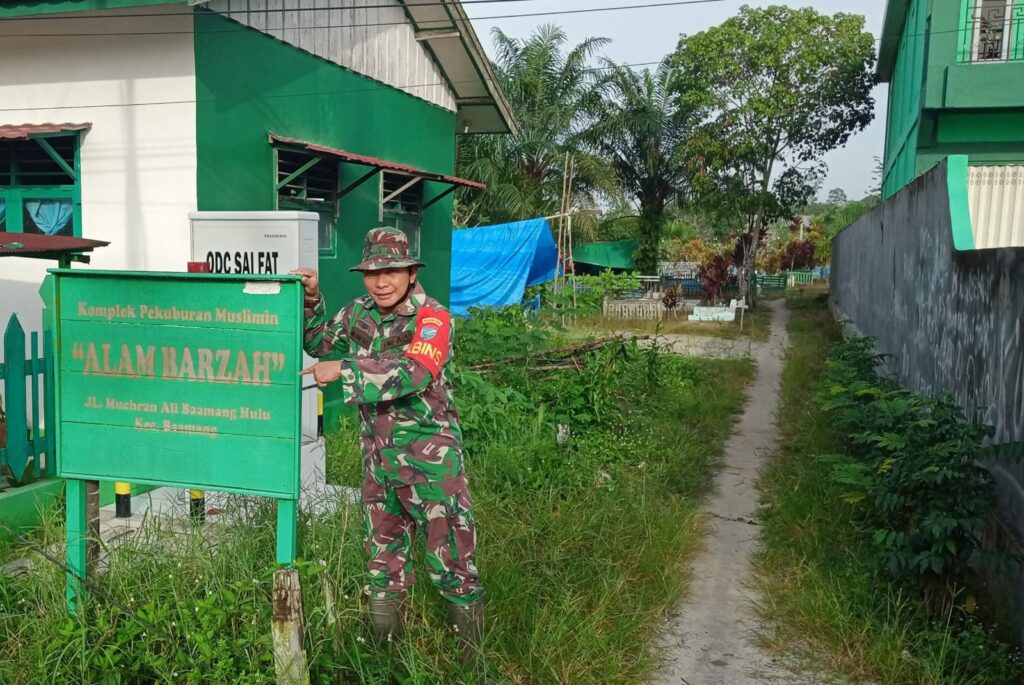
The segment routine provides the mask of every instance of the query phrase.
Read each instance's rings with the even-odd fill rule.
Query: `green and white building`
[[[0,1],[0,239],[22,232],[54,233],[110,241],[91,257],[95,268],[184,271],[190,254],[189,212],[294,209],[320,213],[319,248],[323,287],[329,302],[339,306],[360,292],[361,282],[346,269],[357,261],[366,229],[383,222],[407,229],[421,258],[429,265],[422,278],[433,297],[448,300],[453,188],[473,182],[454,178],[456,134],[507,132],[515,124],[472,26],[458,2],[431,0],[215,0],[201,4],[146,0]],[[48,262],[8,258],[0,262],[0,323],[16,311],[28,330],[40,330],[38,289]]]
[[[1016,211],[1024,233],[1024,207],[1013,207],[1024,197],[1024,120],[1024,0],[888,0],[879,55],[878,73],[881,81],[889,84],[889,105],[884,170],[883,195],[886,199],[950,155],[966,155],[969,159],[972,187],[987,181],[1010,186],[1006,208],[1001,197],[988,202],[996,212]]]

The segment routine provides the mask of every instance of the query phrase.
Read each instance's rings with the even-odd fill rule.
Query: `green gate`
[[[55,434],[52,428],[55,424],[54,363],[53,342],[50,332],[25,334],[22,323],[13,315],[2,335],[0,374],[0,525],[0,538],[7,538],[11,531],[22,530],[37,524],[42,511],[49,508],[62,493],[64,481],[56,477],[57,457]]]
[[[0,488],[11,487],[53,476],[56,470],[54,431],[42,429],[51,425],[54,408],[53,375],[53,347],[50,331],[43,332],[41,347],[39,333],[31,332],[26,351],[26,334],[16,315],[12,315],[3,337],[3,361],[0,365],[2,407],[0,418],[5,419],[6,433],[6,445],[0,448],[0,470],[4,475]]]

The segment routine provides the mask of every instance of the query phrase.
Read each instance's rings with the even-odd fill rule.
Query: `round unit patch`
[[[420,332],[420,336],[422,340],[427,341],[434,339],[437,335],[438,332],[436,328],[428,326],[422,328]]]

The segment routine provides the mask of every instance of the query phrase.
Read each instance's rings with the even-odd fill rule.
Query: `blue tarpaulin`
[[[472,307],[498,307],[521,303],[526,287],[546,282],[554,278],[557,262],[557,249],[546,219],[533,219],[525,221],[453,231],[451,283],[451,311],[457,315],[463,315]]]

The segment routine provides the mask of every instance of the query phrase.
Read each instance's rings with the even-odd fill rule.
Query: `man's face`
[[[381,310],[388,311],[399,304],[416,278],[416,267],[409,268],[396,268],[367,271],[363,273],[364,284],[368,293]]]

